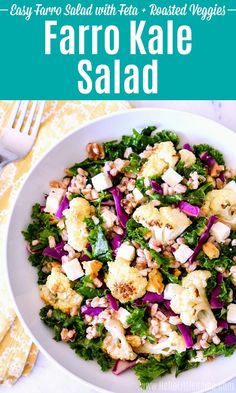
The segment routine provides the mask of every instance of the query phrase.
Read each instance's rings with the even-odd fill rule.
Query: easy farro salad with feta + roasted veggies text
[[[65,169],[65,176],[60,180],[52,180],[44,205],[34,204],[32,211],[32,221],[23,233],[29,253],[29,261],[37,269],[40,295],[45,305],[40,311],[40,319],[54,331],[54,340],[66,342],[80,356],[86,360],[95,359],[103,371],[111,369],[116,376],[129,369],[134,370],[142,388],[155,379],[174,370],[177,375],[219,355],[230,356],[236,347],[236,181],[235,172],[226,166],[223,155],[213,147],[203,144],[181,146],[178,135],[170,131],[158,131],[150,126],[139,132],[133,129],[133,135],[124,135],[120,141],[111,141],[103,143],[88,143],[87,148],[88,158]]]

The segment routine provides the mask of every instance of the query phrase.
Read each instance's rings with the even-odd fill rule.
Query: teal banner
[[[220,1],[216,3],[211,0],[191,3],[182,1],[142,0],[109,3],[104,0],[84,1],[80,3],[60,0],[45,0],[41,2],[25,0],[1,0],[0,19],[0,49],[1,53],[0,72],[0,99],[110,99],[140,99],[144,100],[169,99],[236,99],[236,5],[234,0]]]

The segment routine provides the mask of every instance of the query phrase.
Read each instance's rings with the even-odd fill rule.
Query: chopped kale
[[[140,336],[149,336],[148,329],[149,329],[147,321],[147,308],[146,306],[142,307],[134,307],[136,308],[129,306],[131,307],[127,307],[128,311],[132,314],[127,318],[127,322],[130,326],[130,330],[132,334]]]
[[[223,303],[228,303],[229,301],[229,294],[231,287],[232,282],[231,281],[231,277],[227,277],[229,278],[224,279],[221,284],[221,291],[218,297],[219,300],[225,302]]]
[[[150,253],[153,259],[154,259],[161,265],[169,266],[169,262],[170,261],[159,253],[149,247],[148,244],[147,240],[145,238],[149,231],[148,228],[146,228],[139,224],[133,219],[131,219],[133,218],[129,219],[126,225],[127,234],[126,237],[131,240],[133,239],[142,247],[148,250]]]
[[[191,362],[191,359],[195,357],[196,355],[196,351],[190,349],[180,353],[176,353],[175,358],[176,371],[175,373],[176,377],[181,373],[190,369],[198,367],[200,363],[198,362]]]
[[[179,174],[187,179],[188,179],[191,173],[196,172],[201,176],[207,176],[207,171],[205,167],[200,159],[197,159],[196,162],[189,167],[185,167],[185,162],[180,160],[176,166],[176,170]]]
[[[32,223],[30,223],[25,231],[21,231],[26,241],[30,243],[34,240],[39,240],[39,244],[34,246],[30,246],[32,251],[36,251],[41,250],[48,246],[48,237],[53,236],[57,242],[59,239],[59,229],[56,224],[57,222],[52,222],[52,216],[48,213],[42,212],[40,204],[36,203],[33,207],[31,216],[32,220]]]
[[[97,296],[101,296],[104,292],[104,290],[100,288],[95,288],[91,285],[92,283],[90,276],[85,276],[75,283],[74,290],[82,295],[86,298],[91,299]]]
[[[206,183],[196,190],[192,191],[189,191],[185,194],[184,195],[183,199],[191,204],[201,206],[203,203],[205,199],[207,193],[213,189],[212,184],[208,183]]]
[[[74,329],[76,332],[75,340],[70,343],[70,347],[75,350],[78,355],[86,360],[91,360],[96,359],[102,370],[105,371],[112,367],[113,362],[101,349],[105,334],[106,334],[102,324],[97,327],[101,336],[93,340],[88,340],[86,337],[86,326],[80,316],[69,316],[58,309],[54,309],[49,306],[45,306],[40,311],[40,318],[48,327],[53,328],[54,332],[54,339],[59,342],[61,339],[60,333],[63,328]]]
[[[233,260],[229,258],[226,256],[220,255],[220,257],[216,259],[209,259],[205,253],[204,252],[200,252],[198,256],[198,261],[200,262],[200,266],[211,271],[211,270],[217,268],[215,267],[220,267],[226,269],[224,270],[229,270],[232,265],[234,264]]]
[[[132,153],[129,157],[130,162],[128,166],[124,167],[124,169],[125,171],[130,173],[135,174],[138,172],[141,165],[143,161],[139,156],[138,154],[134,153]]]
[[[197,245],[199,237],[206,226],[207,222],[207,220],[205,217],[201,217],[194,220],[190,227],[184,232],[183,237],[189,246],[193,246],[194,247]]]
[[[225,160],[224,159],[223,154],[213,147],[207,144],[199,144],[193,146],[195,154],[199,156],[203,153],[206,152],[207,152],[216,160],[218,164],[223,165],[225,164]]]
[[[103,262],[106,262],[112,259],[112,252],[105,235],[103,228],[99,224],[97,225],[94,223],[92,219],[88,218],[89,219],[85,219],[85,221],[87,225],[89,230],[89,234],[88,239],[91,245],[92,251],[92,256],[94,259],[98,259]]]
[[[83,161],[79,163],[74,164],[73,166],[69,168],[69,172],[71,173],[71,176],[75,176],[79,173],[77,171],[79,167],[80,168],[81,168],[88,172],[89,176],[92,177],[96,175],[102,171],[102,167],[104,166],[105,160],[93,160],[88,158]]]
[[[153,356],[150,356],[146,362],[137,364],[134,368],[134,371],[136,375],[140,382],[141,388],[146,389],[148,384],[159,377],[161,377],[168,373],[170,373],[173,366],[174,366],[175,362],[174,356],[170,356],[162,359],[160,360],[155,359]]]
[[[217,345],[213,343],[212,342],[208,348],[204,350],[204,356],[216,356],[223,355],[226,357],[231,356],[234,352],[236,348],[236,346],[227,346],[223,343],[221,341],[221,343]]]

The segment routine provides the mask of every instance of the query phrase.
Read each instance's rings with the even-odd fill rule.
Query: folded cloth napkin
[[[22,376],[27,376],[31,371],[37,358],[37,349],[31,339],[24,330],[15,312],[8,292],[4,275],[4,247],[6,228],[9,214],[9,210],[14,202],[17,190],[25,178],[31,167],[36,164],[41,155],[45,152],[64,136],[83,123],[96,118],[113,112],[127,110],[129,106],[128,102],[118,101],[48,101],[46,104],[38,138],[31,152],[23,160],[8,165],[0,175],[0,384],[7,384],[12,385]],[[0,128],[3,129],[14,104],[13,101],[0,101]]]

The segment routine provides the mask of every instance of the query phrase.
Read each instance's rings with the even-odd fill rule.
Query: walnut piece
[[[103,146],[97,143],[90,143],[88,144],[87,145],[87,150],[88,158],[91,159],[96,160],[103,159],[105,158],[105,154]]]

